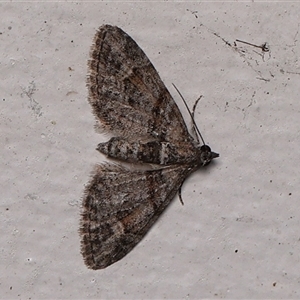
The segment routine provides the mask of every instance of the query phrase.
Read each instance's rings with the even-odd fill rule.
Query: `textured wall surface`
[[[7,299],[73,299],[204,298],[300,298],[299,255],[300,251],[299,168],[299,152],[300,108],[299,24],[300,4],[294,3],[150,3],[95,3],[33,2],[29,3],[0,3],[0,50],[1,55],[0,90],[1,169],[0,226],[0,297]],[[89,51],[96,28],[105,23],[119,26],[133,38],[145,52],[156,68],[183,113],[188,125],[190,120],[181,100],[172,86],[175,82],[191,108],[198,96],[203,95],[194,116],[207,144],[221,156],[206,169],[197,171],[188,178],[183,187],[183,207],[177,197],[139,245],[123,259],[104,270],[94,271],[86,269],[80,251],[80,239],[78,234],[80,207],[84,186],[88,181],[93,165],[107,159],[95,150],[98,143],[109,138],[94,131],[94,118],[87,100],[86,80]],[[269,51],[264,53],[259,46],[268,43]],[[257,47],[238,42],[234,43],[238,39],[257,45]]]

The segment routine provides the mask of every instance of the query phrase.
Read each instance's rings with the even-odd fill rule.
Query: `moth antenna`
[[[192,116],[195,121],[195,113],[196,107],[198,103],[202,97],[202,94],[195,102],[193,106],[192,112]],[[192,121],[192,127],[193,135],[194,135],[196,139],[198,144],[200,144],[199,136],[198,135],[196,131],[194,123]]]
[[[202,136],[196,124],[193,116],[185,100],[182,95],[178,89],[175,85],[175,84],[172,83],[172,84],[180,96],[187,109],[188,112],[192,120],[194,127],[195,128],[197,133],[201,139],[203,143],[203,145],[206,145]]]

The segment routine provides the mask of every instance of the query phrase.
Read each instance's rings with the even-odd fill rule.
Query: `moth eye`
[[[203,145],[202,147],[201,145],[201,149],[200,147],[201,151],[206,152],[211,152],[211,148],[209,146],[205,145]]]

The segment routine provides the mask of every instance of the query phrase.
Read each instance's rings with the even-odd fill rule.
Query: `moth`
[[[121,29],[115,26],[103,25],[97,30],[90,53],[88,65],[89,72],[87,83],[89,94],[89,101],[96,119],[96,128],[102,132],[112,135],[109,141],[98,144],[97,150],[108,157],[121,162],[131,163],[132,169],[117,163],[108,163],[95,166],[91,179],[85,189],[83,200],[80,225],[81,249],[85,264],[91,269],[103,269],[121,259],[133,249],[142,239],[180,189],[185,179],[193,172],[219,156],[203,143],[200,147],[199,138],[192,137],[176,104],[151,62],[133,39]]]

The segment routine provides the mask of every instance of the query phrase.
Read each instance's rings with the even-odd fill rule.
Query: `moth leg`
[[[179,188],[178,193],[179,199],[182,205],[184,205],[184,204],[181,193],[183,183],[182,183]]]
[[[191,131],[192,135],[196,138],[197,143],[199,144],[200,142],[198,135],[196,131],[195,125],[195,121],[193,121],[194,120],[195,120],[194,116],[196,108],[198,103],[202,97],[202,94],[195,102],[193,106],[192,113],[192,125]]]

